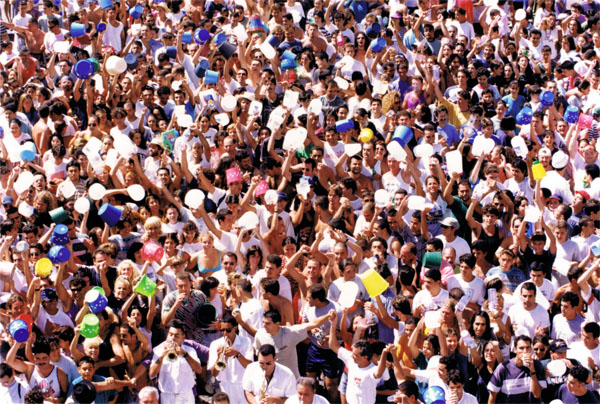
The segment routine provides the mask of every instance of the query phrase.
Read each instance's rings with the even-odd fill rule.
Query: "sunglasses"
[[[222,328],[220,331],[223,333],[228,333],[232,331],[234,329],[232,328]]]
[[[82,291],[82,288],[71,288],[70,290],[72,291],[70,292],[77,293]]]

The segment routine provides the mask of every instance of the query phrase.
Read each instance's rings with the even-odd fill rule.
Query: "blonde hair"
[[[151,216],[145,221],[143,226],[146,231],[146,232],[143,237],[143,241],[147,241],[149,236],[148,235],[148,230],[154,227],[158,227],[159,231],[160,231],[160,235],[162,235],[162,222],[160,218],[156,216]]]
[[[117,268],[117,273],[121,276],[126,277],[130,283],[133,283],[133,280],[137,278],[139,275],[139,271],[137,267],[134,263],[133,261],[127,259],[120,262]],[[128,266],[132,269],[131,274],[127,276],[125,275],[121,275],[120,271],[124,268]]]

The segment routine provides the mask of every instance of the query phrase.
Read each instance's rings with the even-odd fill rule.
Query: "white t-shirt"
[[[443,235],[439,235],[435,238],[442,240],[444,248],[449,247],[453,247],[456,253],[455,264],[457,265],[459,264],[459,260],[462,255],[472,253],[469,245],[462,237],[456,236],[455,240],[449,243]]]
[[[535,336],[536,327],[549,328],[550,324],[548,312],[543,307],[538,304],[536,306],[533,310],[529,311],[525,310],[522,304],[517,303],[510,308],[508,314],[513,324],[517,324],[527,329],[530,339]]]
[[[437,296],[433,297],[430,292],[426,289],[421,289],[415,296],[413,300],[413,310],[417,308],[421,305],[428,307],[428,311],[431,310],[436,310],[442,307],[443,303],[449,298],[448,290],[441,289]]]
[[[251,326],[257,331],[262,325],[262,321],[264,313],[264,309],[259,300],[255,299],[251,299],[246,302],[242,302],[240,306],[240,310],[241,316],[245,323]],[[242,326],[238,327],[239,335],[249,337],[253,342],[254,337],[247,332]]]
[[[470,301],[481,306],[485,299],[485,285],[484,281],[480,278],[476,276],[474,278],[471,282],[464,281],[461,274],[457,274],[452,276],[448,279],[447,285],[447,289],[450,290],[453,288],[460,288],[463,292],[467,293],[467,290],[472,290],[473,292],[471,296]]]
[[[338,358],[343,361],[348,369],[348,381],[346,393],[346,398],[348,403],[359,404],[370,404],[375,403],[376,397],[376,388],[380,378],[376,378],[375,374],[377,370],[377,366],[372,363],[363,368],[359,368],[352,357],[352,352],[344,348],[339,348],[338,353]]]

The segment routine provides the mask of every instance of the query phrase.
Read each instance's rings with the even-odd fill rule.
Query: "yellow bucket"
[[[36,262],[34,269],[35,269],[35,274],[42,278],[44,278],[50,275],[51,274],[53,265],[49,258],[42,258]]]
[[[373,298],[379,295],[385,291],[389,286],[388,282],[377,273],[375,269],[370,269],[360,275],[360,277],[370,297]]]
[[[532,173],[535,181],[536,180],[540,180],[546,176],[546,172],[542,164],[538,161],[534,161],[532,165]]]

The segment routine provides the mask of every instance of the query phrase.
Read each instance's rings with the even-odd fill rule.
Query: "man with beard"
[[[374,192],[372,181],[362,173],[363,165],[362,161],[362,157],[358,154],[351,156],[349,162],[349,171],[343,171],[342,168],[348,156],[344,153],[342,157],[338,161],[336,164],[336,172],[339,178],[344,178],[349,177],[353,178],[356,182],[360,189],[364,190],[367,189]]]

